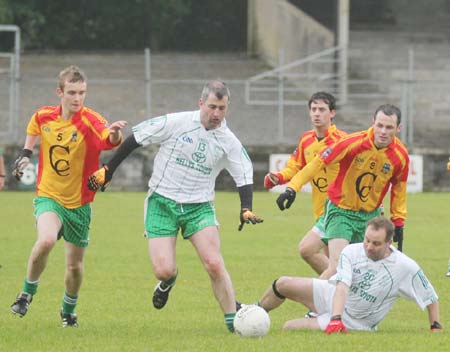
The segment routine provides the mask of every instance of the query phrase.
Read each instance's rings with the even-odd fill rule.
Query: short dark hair
[[[367,227],[371,226],[374,230],[384,229],[386,233],[385,242],[386,242],[390,241],[393,237],[394,233],[394,229],[395,229],[393,224],[390,220],[383,216],[378,216],[374,218],[373,218],[367,223]]]
[[[399,126],[401,122],[401,111],[397,106],[390,104],[382,104],[384,105],[380,105],[376,110],[374,116],[374,121],[376,118],[377,113],[381,111],[382,112],[386,115],[388,116],[395,115],[397,116],[397,126]]]
[[[218,80],[213,80],[205,84],[202,91],[201,96],[202,101],[206,101],[207,100],[209,95],[212,93],[220,100],[225,96],[229,97],[228,98],[228,102],[230,99],[230,92],[225,82],[222,81],[217,79]]]
[[[325,92],[321,91],[313,94],[310,98],[308,102],[308,107],[311,108],[311,104],[316,101],[321,100],[325,102],[328,106],[330,111],[332,110],[336,110],[336,99],[332,94]]]

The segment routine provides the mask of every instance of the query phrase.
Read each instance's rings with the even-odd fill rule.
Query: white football
[[[243,305],[241,309],[237,312],[234,321],[234,325],[235,331],[239,336],[244,337],[260,337],[265,336],[268,332],[270,328],[270,319],[268,313],[262,308],[256,305]]]

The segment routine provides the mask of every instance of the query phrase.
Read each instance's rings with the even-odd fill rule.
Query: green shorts
[[[381,209],[379,208],[374,211],[370,212],[354,211],[340,208],[334,204],[328,199],[325,206],[325,237],[321,240],[326,244],[328,244],[328,240],[335,238],[342,238],[347,240],[351,243],[356,243],[363,242],[365,234],[366,225],[369,220],[381,214]]]
[[[212,202],[196,203],[187,203],[181,204],[160,195],[156,193],[152,193],[149,197],[146,198],[144,219],[145,223],[145,237],[150,238],[173,236],[177,236],[180,229],[184,239],[188,238],[192,235],[205,228],[211,226],[219,226],[215,214],[215,210]]]
[[[33,201],[34,209],[34,213],[36,220],[42,214],[46,212],[53,212],[58,216],[62,224],[61,229],[58,234],[58,239],[62,237],[67,241],[79,247],[87,247],[89,242],[89,229],[91,218],[91,203],[87,204],[78,208],[70,209],[64,207],[51,198],[43,197],[38,196]]]
[[[321,239],[325,237],[325,228],[324,215],[322,214],[317,220],[314,226],[313,226],[312,230],[318,234]]]

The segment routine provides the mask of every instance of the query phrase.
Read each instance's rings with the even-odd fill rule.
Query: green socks
[[[73,313],[77,303],[78,296],[72,296],[65,292],[62,302],[62,309],[63,313],[69,313],[67,314]],[[36,294],[38,286],[39,281],[38,280],[33,282],[29,281],[25,277],[23,288],[23,292],[30,294],[33,296]]]
[[[65,292],[62,303],[62,312],[68,314],[74,313],[75,308],[77,303],[78,296],[72,296]]]
[[[225,323],[227,327],[230,332],[234,332],[234,320],[236,313],[226,313],[228,314],[224,314],[224,317]]]
[[[27,280],[27,278],[25,278],[23,288],[23,292],[27,293],[32,295],[32,296],[36,294],[38,286],[39,280],[35,281],[32,282]]]

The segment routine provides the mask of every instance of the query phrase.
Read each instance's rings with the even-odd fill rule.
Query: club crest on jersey
[[[383,166],[383,167],[381,171],[381,172],[385,174],[389,173],[390,169],[391,169],[391,165],[389,163],[385,163]]]
[[[192,158],[195,162],[200,163],[204,163],[206,160],[206,155],[205,155],[207,147],[207,142],[201,139],[198,143],[197,148],[196,146],[196,151],[192,154]]]
[[[206,155],[200,152],[195,152],[192,154],[192,158],[195,162],[200,163],[204,163],[206,160]]]
[[[322,151],[321,158],[324,159],[329,156],[332,151],[332,148],[330,147],[328,148],[323,152]]]
[[[72,132],[71,138],[71,142],[76,142],[77,140],[77,131],[73,131],[75,132]]]
[[[43,131],[48,133],[49,132],[51,131],[51,128],[47,126],[43,126],[42,129]]]

